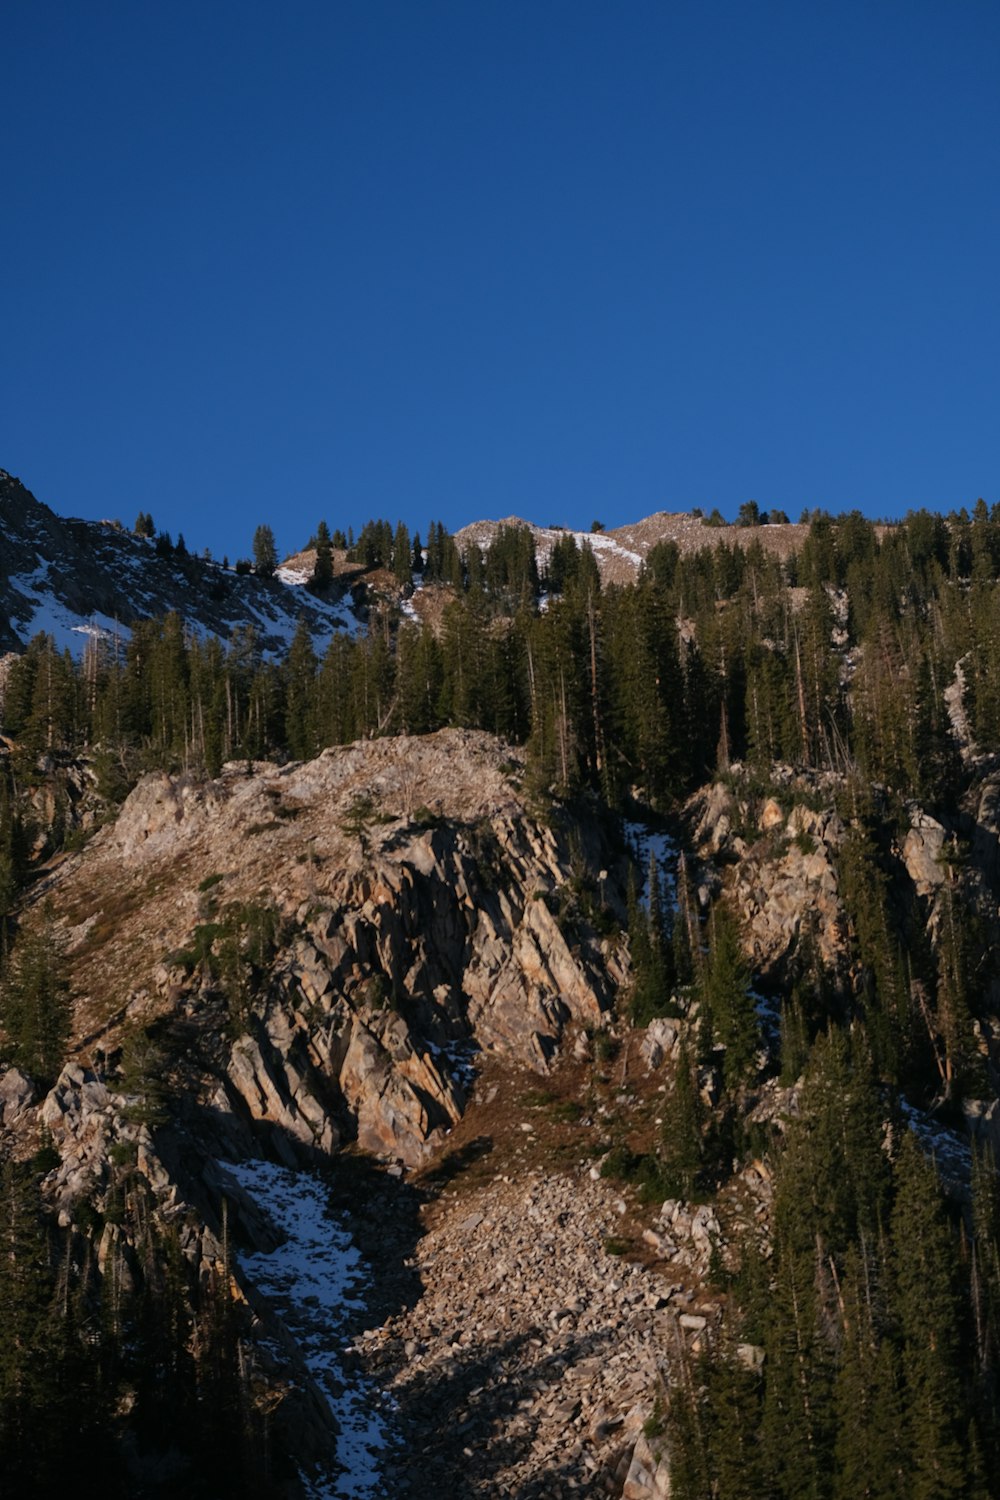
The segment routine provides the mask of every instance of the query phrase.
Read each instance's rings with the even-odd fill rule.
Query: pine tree
[[[255,570],[258,576],[265,578],[271,578],[277,569],[278,561],[274,535],[270,526],[262,524],[255,529],[253,540],[253,555]]]
[[[0,962],[6,952],[6,920],[10,914],[26,873],[28,860],[28,846],[22,819],[6,775],[0,766]]]
[[[164,1075],[165,1057],[163,1049],[148,1027],[137,1027],[126,1036],[123,1043],[121,1067],[121,1093],[127,1098],[122,1112],[125,1119],[152,1128],[162,1124],[167,1117],[166,1101],[167,1087]]]
[[[400,584],[409,584],[412,579],[412,565],[413,561],[409,533],[404,523],[400,521],[397,525],[393,540],[392,555],[394,576]]]
[[[887,1328],[887,1300],[882,1269],[864,1237],[845,1254],[841,1286],[841,1336],[835,1394],[837,1423],[835,1500],[908,1500],[908,1458],[905,1445],[898,1365],[895,1349]]]
[[[48,1242],[41,1223],[41,1207],[35,1181],[26,1167],[7,1158],[0,1168],[0,1323],[4,1329],[0,1345],[0,1462],[7,1483],[20,1476],[22,1482],[30,1480],[34,1473],[35,1445],[53,1395],[52,1352],[48,1316],[52,1287]]]
[[[825,1334],[824,1322],[830,1308],[825,1293],[828,1283],[825,1246],[818,1239],[812,1248],[797,1250],[779,1240],[772,1307],[765,1343],[767,1376],[761,1433],[763,1462],[768,1479],[764,1492],[790,1500],[823,1500],[831,1494],[833,1473],[832,1446],[835,1428],[832,1390],[834,1370],[833,1353]]]
[[[51,1085],[61,1069],[70,1032],[70,1006],[59,944],[51,916],[45,913],[34,925],[22,931],[8,959],[0,986],[0,1016],[7,1039],[6,1053],[14,1063],[44,1085]]]
[[[634,1025],[643,1026],[655,1017],[677,1012],[673,1002],[673,951],[668,937],[658,865],[655,854],[651,852],[644,905],[638,898],[633,879],[629,892],[629,924],[632,967],[632,981],[630,1001],[630,1016]]]
[[[299,622],[289,650],[284,672],[285,684],[285,738],[290,752],[295,759],[306,760],[317,754],[319,747],[318,734],[316,681],[317,663],[307,622],[303,616]]]
[[[968,1474],[964,1451],[966,1420],[960,1380],[959,1305],[954,1282],[956,1249],[944,1218],[935,1170],[924,1158],[911,1131],[904,1132],[894,1166],[895,1198],[891,1220],[893,1252],[892,1314],[897,1322],[905,1398],[905,1431],[908,1466],[908,1496],[915,1500],[939,1500],[968,1494]]]
[[[689,1040],[686,1035],[682,1041],[673,1076],[672,1085],[663,1104],[660,1153],[661,1166],[667,1196],[688,1200],[694,1197],[705,1160],[703,1108],[697,1078],[696,1062]]]
[[[334,575],[333,570],[332,547],[329,529],[324,519],[319,521],[315,538],[315,559],[313,572],[310,582],[312,589],[321,590],[331,583]]]
[[[750,992],[750,972],[743,955],[735,923],[726,907],[719,902],[714,909],[709,929],[710,941],[705,973],[699,988],[699,1000],[706,1017],[710,1017],[713,1038],[724,1048],[723,1073],[726,1087],[733,1090],[749,1081],[754,1071],[760,1042],[759,1023],[753,998]]]

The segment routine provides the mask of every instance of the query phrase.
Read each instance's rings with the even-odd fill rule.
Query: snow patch
[[[319,1480],[302,1479],[310,1500],[369,1500],[385,1491],[378,1456],[388,1445],[387,1425],[374,1407],[377,1391],[364,1377],[345,1374],[341,1359],[345,1336],[345,1314],[363,1308],[367,1270],[348,1233],[327,1215],[327,1191],[319,1176],[305,1171],[297,1172],[259,1159],[236,1163],[220,1162],[287,1238],[274,1252],[239,1256],[239,1268],[274,1305],[287,1329],[296,1339],[305,1362],[327,1401],[340,1430],[332,1469],[338,1466],[344,1471]]]
[[[308,570],[300,568],[294,568],[286,566],[281,566],[276,569],[275,575],[278,580],[289,587],[298,587],[306,585],[310,580],[312,575]]]

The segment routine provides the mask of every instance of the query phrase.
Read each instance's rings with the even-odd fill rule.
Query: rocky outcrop
[[[455,1058],[471,1049],[498,1051],[544,1070],[567,1027],[599,1028],[613,996],[613,982],[596,939],[584,940],[573,953],[543,897],[559,864],[555,838],[534,828],[535,848],[510,814],[490,822],[492,865],[484,871],[480,829],[402,827],[366,866],[342,879],[335,908],[324,904],[276,967],[271,994],[249,1033],[233,1045],[227,1076],[252,1117],[277,1125],[290,1139],[329,1152],[348,1133],[369,1149],[414,1165],[460,1115],[465,1095]]]
[[[946,875],[944,853],[947,834],[942,824],[921,809],[915,807],[911,813],[911,825],[902,844],[902,858],[908,874],[918,894],[923,897],[933,896],[944,882]]]
[[[519,761],[486,735],[449,731],[429,738],[351,746],[300,766],[228,769],[216,782],[154,774],[134,789],[117,820],[49,882],[49,896],[67,926],[83,1038],[109,1049],[119,1023],[187,1027],[214,1041],[217,1103],[258,1123],[285,1159],[300,1149],[328,1154],[348,1139],[410,1165],[420,1161],[461,1114],[465,1096],[464,1061],[475,1050],[495,1051],[544,1071],[565,1035],[601,1027],[627,962],[576,913],[570,927],[556,900],[570,872],[566,833],[532,819],[518,789]],[[240,943],[247,912],[262,913],[280,935],[232,1037],[221,954],[227,941]],[[576,859],[607,871],[615,862],[593,826],[576,834]],[[608,878],[602,885],[610,900],[623,882]]]
[[[839,900],[835,857],[844,836],[844,826],[832,806],[816,810],[814,797],[796,799],[797,786],[790,774],[782,800],[772,795],[759,802],[719,781],[694,796],[686,810],[696,846],[707,862],[732,865],[731,887],[734,904],[743,922],[745,948],[755,970],[764,978],[776,972],[807,927],[823,966],[835,971],[844,961],[845,917]],[[815,793],[811,784],[800,791]]]
[[[273,1243],[274,1230],[215,1161],[264,1150],[295,1166],[332,1155],[350,1141],[400,1167],[423,1164],[463,1115],[477,1053],[494,1053],[544,1073],[563,1046],[602,1026],[627,967],[627,953],[595,931],[563,887],[592,888],[624,914],[624,872],[595,821],[570,829],[537,821],[521,796],[519,756],[485,735],[453,731],[421,739],[355,745],[300,766],[228,767],[215,782],[156,774],[139,783],[116,820],[47,874],[37,888],[62,936],[75,1003],[71,1059],[43,1100],[16,1069],[0,1076],[0,1122],[25,1156],[44,1142],[57,1158],[42,1187],[68,1237],[93,1236],[96,1264],[126,1287],[142,1280],[146,1211],[171,1229],[195,1282],[217,1276],[224,1262],[222,1202],[227,1201],[229,1232],[252,1246]],[[124,1059],[136,1037],[149,1039],[152,1076],[126,1092]],[[308,1453],[322,1427],[289,1407],[288,1420],[306,1422],[295,1446]],[[268,1358],[283,1339],[262,1313]],[[253,1303],[253,1289],[236,1279],[232,1293]]]
[[[13,1131],[22,1120],[26,1119],[35,1097],[35,1088],[31,1080],[16,1068],[12,1067],[0,1073],[0,1126]]]
[[[462,1113],[470,1053],[496,1051],[544,1071],[568,1029],[574,1035],[602,1026],[626,961],[577,914],[570,929],[554,914],[556,894],[570,873],[565,834],[532,819],[517,788],[519,761],[489,736],[452,731],[426,738],[353,746],[292,767],[230,768],[215,782],[156,774],[139,783],[116,821],[46,881],[46,896],[65,929],[76,997],[79,1051],[43,1105],[42,1118],[63,1158],[62,1175],[50,1185],[61,1212],[99,1185],[99,1166],[117,1136],[107,1095],[116,1085],[105,1069],[120,1036],[136,1027],[157,1029],[186,1094],[212,1097],[214,1108],[251,1121],[286,1160],[298,1152],[330,1154],[346,1140],[411,1165],[422,1159]],[[263,913],[280,935],[235,1028],[215,943],[240,942],[247,912]],[[578,833],[576,857],[606,871],[614,862],[593,827]],[[24,1107],[13,1081],[5,1113]],[[197,1035],[199,1062],[179,1041]]]

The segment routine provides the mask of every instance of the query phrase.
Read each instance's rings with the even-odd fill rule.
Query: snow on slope
[[[265,657],[283,655],[301,619],[306,618],[316,650],[322,652],[335,632],[363,630],[365,611],[355,609],[345,584],[340,598],[318,598],[306,588],[310,576],[300,567],[281,568],[273,580],[237,574],[208,559],[166,551],[114,524],[61,519],[39,502],[17,481],[0,469],[0,651],[20,651],[40,631],[52,635],[58,648],[80,658],[92,640],[125,641],[135,620],[177,612],[194,635],[227,640],[235,629],[254,627]]]
[[[328,1476],[303,1483],[312,1500],[366,1500],[384,1492],[378,1457],[389,1441],[386,1423],[374,1406],[376,1392],[360,1379],[348,1380],[341,1363],[345,1315],[364,1307],[363,1291],[368,1276],[360,1254],[347,1233],[326,1215],[327,1192],[321,1180],[311,1173],[293,1171],[260,1159],[235,1164],[220,1162],[286,1237],[274,1252],[240,1256],[239,1268],[270,1302],[297,1343],[306,1365],[329,1404],[341,1432]]]

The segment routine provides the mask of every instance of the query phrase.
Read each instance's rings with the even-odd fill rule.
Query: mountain
[[[19,651],[41,630],[51,634],[60,648],[82,657],[88,640],[124,637],[135,620],[177,612],[194,632],[227,639],[234,630],[254,628],[266,653],[277,654],[285,651],[301,618],[305,619],[316,642],[325,643],[336,630],[356,631],[365,618],[363,584],[356,599],[350,591],[360,581],[350,572],[331,587],[329,597],[317,598],[304,587],[310,575],[303,566],[280,569],[272,579],[238,574],[218,563],[172,549],[161,553],[151,539],[141,538],[113,523],[63,519],[38,500],[16,479],[0,470],[0,650]]]
[[[822,1173],[826,1148],[858,1174],[890,1170],[877,1142],[885,1128],[910,1133],[966,1208],[979,1149],[1000,1146],[998,1104],[983,1094],[946,1118],[880,1096],[861,1064],[840,1058],[842,1098],[828,1074],[779,1077],[776,1060],[789,1054],[789,996],[804,995],[805,932],[834,1014],[857,979],[851,927],[863,921],[846,881],[854,829],[836,810],[837,784],[786,773],[767,797],[742,773],[700,788],[671,827],[634,815],[624,826],[593,801],[539,815],[525,789],[525,758],[488,734],[449,730],[332,748],[306,764],[230,766],[216,779],[151,773],[83,847],[50,867],[31,893],[22,921],[61,954],[72,1003],[66,1061],[49,1082],[23,1062],[0,1071],[0,1137],[6,1158],[41,1164],[44,1199],[61,1227],[70,1284],[92,1314],[110,1285],[126,1286],[116,1372],[124,1494],[207,1480],[212,1494],[240,1493],[253,1463],[261,1495],[537,1496],[562,1493],[560,1475],[627,1500],[667,1500],[689,1455],[682,1434],[663,1436],[698,1357],[736,1337],[735,1292],[748,1229],[786,1271],[790,1250],[779,1240],[791,1193],[775,1167],[791,1152]],[[944,942],[954,895],[946,855],[964,815],[942,822],[915,805],[882,877],[913,904],[913,943]],[[654,929],[658,881],[678,922],[705,923],[704,977],[650,1020],[628,1019],[645,959],[634,903]],[[142,1386],[142,1362],[159,1358],[142,1291],[170,1256],[185,1297],[178,1319],[198,1358],[164,1365],[156,1396]],[[997,905],[996,773],[976,782],[977,826],[962,871],[962,902],[989,923]],[[711,996],[724,1044],[701,1065],[702,1165],[684,1166],[678,1092]],[[205,1381],[207,1360],[223,1361],[218,1410],[206,1406],[170,1447],[150,1416]],[[787,1332],[774,1299],[773,1326],[741,1336],[751,1404],[764,1390],[760,1368]],[[225,1425],[226,1400],[268,1413],[267,1433]],[[221,1273],[229,1279],[231,1345],[213,1351]],[[843,1212],[856,1188],[841,1169],[816,1212]],[[738,915],[747,959],[722,958],[725,911]],[[739,1085],[731,1069],[741,1025],[754,1037]]]
[[[195,633],[227,640],[234,630],[255,629],[265,654],[275,656],[285,651],[301,618],[306,620],[315,644],[321,651],[335,632],[364,628],[374,591],[397,599],[400,588],[389,575],[348,563],[342,550],[335,556],[335,580],[318,596],[305,587],[311,576],[314,552],[299,553],[271,578],[240,574],[216,561],[158,546],[115,523],[64,519],[34,497],[17,479],[0,469],[0,651],[20,651],[39,630],[50,633],[59,648],[82,657],[90,640],[125,638],[133,621],[176,612]],[[740,547],[756,543],[781,558],[802,546],[809,527],[787,524],[746,527],[714,526],[691,514],[661,512],[624,527],[585,533],[535,525],[516,518],[471,523],[455,534],[460,553],[473,543],[487,550],[500,526],[523,526],[532,532],[541,571],[558,539],[570,536],[592,548],[604,582],[634,582],[653,546],[670,541],[684,554],[721,544]]]
[[[557,541],[571,536],[578,546],[592,547],[603,583],[634,583],[650,551],[657,545],[670,542],[684,555],[725,544],[744,548],[756,542],[768,552],[784,558],[802,546],[810,530],[807,524],[779,523],[745,527],[714,525],[701,516],[688,513],[657,512],[647,518],[617,528],[583,532],[560,526],[542,527],[514,515],[498,521],[476,521],[456,531],[455,540],[461,552],[473,543],[486,551],[502,527],[528,528],[535,540],[539,569],[543,570]]]
[[[302,642],[268,663],[168,625],[135,633],[133,650],[69,660],[43,640],[7,663],[0,728],[0,1468],[27,1493],[60,1493],[75,1472],[100,1473],[103,1494],[470,1500],[608,1494],[619,1500],[965,1495],[1000,1500],[1000,634],[1000,513],[976,509],[879,528],[855,513],[795,529],[796,557],[743,547],[783,527],[706,528],[716,547],[680,546],[678,518],[649,518],[646,540],[674,540],[632,586],[596,589],[591,559],[565,546],[540,598],[533,549],[508,527],[483,562],[435,527],[427,580],[374,630],[338,633],[321,659]],[[358,586],[384,594],[410,546],[374,522]],[[56,544],[28,509],[13,587]],[[80,546],[62,588],[86,590],[89,553]],[[178,564],[132,540],[137,569]],[[639,528],[596,551],[639,554]]]

